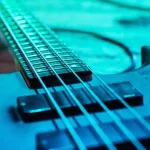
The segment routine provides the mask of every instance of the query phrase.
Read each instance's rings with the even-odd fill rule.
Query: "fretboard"
[[[27,11],[25,7],[22,6],[19,2],[11,1],[7,1],[3,1],[0,5],[0,27],[3,34],[6,40],[18,61],[23,71],[25,76],[30,79],[34,79],[34,75],[31,70],[29,66],[21,52],[21,50],[24,51],[30,62],[39,75],[44,78],[47,77],[52,77],[54,80],[54,74],[47,66],[39,54],[38,51],[43,55],[46,60],[56,72],[62,76],[67,76],[64,78],[73,78],[72,72],[66,65],[66,64],[84,80],[91,80],[91,72],[85,64],[75,55],[73,53],[65,44],[63,44],[51,29],[48,28],[44,25],[36,18]],[[70,83],[75,82],[76,79],[67,81],[69,79],[66,79],[65,83]],[[48,85],[52,85],[49,82]]]

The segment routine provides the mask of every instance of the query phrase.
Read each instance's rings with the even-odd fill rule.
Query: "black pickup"
[[[51,132],[39,133],[37,136],[37,146],[38,150],[43,150],[56,149],[67,150],[65,149],[72,150],[77,150],[77,148],[74,142],[69,134],[70,133],[66,131],[68,130],[59,130]],[[112,142],[117,148],[119,150],[125,150],[129,149],[132,150],[136,150],[136,149],[128,138],[116,127],[115,123],[99,123],[99,127],[100,126],[102,130],[104,130],[106,135],[109,137]],[[75,130],[84,144],[87,148],[89,150],[107,150],[107,148],[103,141],[98,136],[93,129],[89,126],[79,127],[79,126],[75,128]],[[150,133],[146,130],[143,128],[141,128],[141,125],[134,119],[130,120],[126,120],[122,121],[124,125],[128,128],[129,131],[133,133],[136,138],[137,139],[144,145],[146,149],[150,149]],[[145,119],[149,122],[150,121],[150,117]]]
[[[47,119],[58,118],[59,116],[56,111],[52,104],[49,106],[47,102],[47,98],[46,98],[45,94],[37,94],[39,95],[35,95],[20,97],[18,97],[17,102],[18,109],[21,116],[25,122],[29,122],[34,121]],[[128,82],[123,82],[121,83],[115,83],[110,85],[110,87],[124,99],[130,106],[134,106],[141,105],[143,102],[143,97],[141,93],[132,85]],[[67,116],[78,115],[82,114],[81,112],[75,103],[71,98],[69,94],[65,91],[57,92],[51,92],[51,93],[65,114]],[[71,90],[77,98],[86,109],[89,113],[103,111],[103,109],[89,93],[83,88],[77,88],[79,89],[75,89]],[[115,97],[111,94],[110,94],[100,86],[93,86],[91,89],[107,107],[111,109],[115,109],[124,108],[125,106]]]

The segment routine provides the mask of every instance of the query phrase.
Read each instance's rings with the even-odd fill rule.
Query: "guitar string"
[[[145,148],[142,145],[132,134],[123,124],[116,115],[113,114],[103,103],[99,102],[99,98],[93,93],[94,92],[90,90],[81,79],[66,63],[59,55],[51,46],[52,45],[49,45],[39,32],[28,22],[29,25],[33,28],[43,41],[45,41],[45,43],[47,43],[47,44],[56,54],[61,60],[62,61],[64,62],[69,69],[78,79],[90,93],[95,99],[104,109],[115,122],[119,128],[121,128],[124,133],[132,142],[136,148]],[[58,75],[53,68],[52,68],[44,57],[42,53],[39,51],[38,50],[38,48],[35,49],[38,51],[38,52],[42,57],[45,62],[46,62],[49,67],[55,74],[59,80],[63,85],[73,99],[74,96],[71,94],[73,94],[68,88],[61,78]],[[37,46],[32,42],[32,44],[33,44],[35,48]],[[28,38],[31,42],[30,38]],[[26,34],[25,31],[24,34]],[[19,27],[19,24],[18,25]],[[21,27],[20,28],[21,30]]]
[[[104,132],[96,123],[92,117],[90,115],[84,108],[78,101],[77,99],[77,103],[80,107],[81,108],[83,108],[83,109],[80,110],[85,114],[85,115],[93,127],[93,130],[94,128],[96,132],[101,138],[106,145],[108,149],[113,150],[117,150],[113,143],[112,142]],[[72,125],[69,125],[68,126],[68,122],[67,120],[66,122],[66,119],[64,119],[65,118],[67,117],[64,117],[64,113],[63,116],[60,114],[61,112],[62,114],[62,111],[60,107],[59,107],[57,103],[57,107],[54,108],[58,108],[55,110],[59,110],[59,116],[60,115],[61,115],[61,119],[63,117],[62,121],[63,120],[64,121],[65,120],[66,123],[65,123],[68,127],[69,126],[68,128],[72,134],[71,135],[76,137],[77,138],[73,138],[76,140],[76,144],[78,144],[78,141],[80,141],[78,146],[80,150],[81,149],[85,149],[85,148],[82,143],[79,139],[79,137],[77,137],[77,134],[76,135],[72,127],[70,127]],[[44,89],[50,98],[52,99],[52,95],[49,93],[47,88],[45,88],[45,85],[41,79],[41,78],[38,77],[38,78],[41,84],[41,80],[42,81],[42,85],[44,88]],[[25,56],[24,53],[23,55]],[[5,23],[6,25],[6,22]],[[7,27],[8,29],[8,26]],[[12,32],[11,33],[12,35]],[[37,77],[37,74],[36,75]],[[54,101],[54,98],[53,99]],[[55,105],[56,107],[56,104]]]
[[[120,100],[123,105],[132,113],[145,128],[150,132],[150,124],[143,118],[142,117],[139,113],[135,112],[137,111],[131,107],[130,106],[127,102],[122,99],[114,90],[109,87],[109,85],[107,85],[103,80],[102,82],[104,85],[108,90],[109,92],[109,89],[111,93],[119,100]],[[49,28],[46,27],[48,26],[45,26],[39,21],[50,33],[51,35],[52,33],[54,37],[55,36],[58,40],[59,41],[61,42],[56,34],[50,30],[49,29]],[[80,59],[80,62],[81,60],[83,64],[84,63],[85,66],[87,66],[90,71],[92,71],[92,69],[86,64],[79,58],[70,50],[71,52],[76,58]],[[99,77],[93,72],[92,72],[97,79],[101,82],[101,78],[100,80]],[[26,8],[22,5],[20,4],[22,3],[19,3],[21,7],[25,9],[26,11]],[[88,33],[89,33],[89,31],[85,31]],[[29,12],[28,9],[27,12]],[[66,48],[68,48],[67,45]],[[96,35],[98,36],[97,33]],[[64,43],[63,45],[65,45]]]
[[[122,132],[127,136],[137,149],[139,148],[142,149],[146,149],[143,146],[132,134],[123,124],[118,118],[118,117],[109,110],[106,105],[102,102],[101,101],[97,96],[98,95],[94,95],[96,94],[92,92],[94,91],[90,91],[92,90],[88,87],[87,86],[75,72],[63,61],[63,58],[62,60],[71,71],[79,80],[88,91],[92,96],[99,104],[114,121],[121,130],[122,128]],[[42,53],[39,50],[39,53],[47,64],[50,69],[53,70],[53,71],[59,80],[65,88],[71,97],[73,98],[72,93],[63,81],[62,79],[61,81],[61,79],[56,72],[55,73],[53,68],[52,68],[44,57]],[[59,55],[59,54],[57,55],[58,57]],[[57,52],[55,53],[57,54]]]
[[[24,57],[24,58],[26,61],[28,65],[42,86],[45,91],[47,98],[48,99],[46,99],[50,107],[51,105],[51,101],[54,106],[56,110],[66,127],[68,131],[75,143],[78,148],[82,150],[87,150],[87,149],[83,142],[78,135],[72,126],[67,118],[64,114],[63,112],[51,94],[45,85],[41,78],[37,72],[34,68],[30,61],[22,49],[21,45],[19,43],[16,38],[11,29],[1,14],[0,12],[0,14],[1,18],[8,30],[11,34],[11,35],[17,44],[20,50],[20,51]]]
[[[90,93],[91,91],[89,90]],[[132,135],[129,134],[130,136]],[[73,70],[71,70],[72,72]],[[82,82],[82,80],[80,82]],[[86,86],[84,85],[87,88]],[[32,26],[30,25],[30,26]],[[111,116],[112,117],[112,115]],[[37,32],[37,31],[36,32]],[[43,39],[43,38],[42,38]],[[56,52],[55,53],[56,53]],[[59,55],[58,55],[59,56]],[[61,59],[62,60],[62,59]],[[45,60],[46,61],[46,60]],[[70,68],[69,69],[70,69]],[[84,84],[84,83],[83,83]],[[90,94],[91,94],[91,93]],[[94,93],[93,93],[94,94]],[[94,96],[95,96],[95,95]],[[118,125],[118,124],[117,125]],[[123,129],[123,128],[122,128]]]
[[[32,26],[32,29],[33,27],[30,23],[30,26]],[[38,32],[37,29],[36,32]],[[43,37],[42,39],[44,39]],[[28,21],[28,23],[29,23],[29,22]],[[36,28],[34,28],[34,29],[35,29]]]
[[[131,112],[144,127],[150,132],[150,123],[143,118],[140,114],[125,101],[110,87],[109,88],[109,84],[108,86],[107,83],[102,80],[98,75],[93,72],[92,72],[95,77],[101,82],[103,83],[101,84],[105,84],[104,85],[108,90],[109,91],[119,100],[120,100],[121,103]],[[54,34],[52,35],[54,36],[61,42],[56,34],[53,32],[39,21],[46,29],[50,31],[50,34]],[[92,69],[79,58],[70,50],[73,55],[81,61],[82,61],[82,64],[83,62],[85,66],[86,65],[91,72],[92,70]],[[23,7],[25,6],[20,3],[19,4],[20,6],[29,12],[27,8]],[[85,32],[89,33],[91,32],[87,31]],[[95,33],[97,36],[99,35]],[[63,45],[65,45],[64,42]],[[66,48],[68,48],[67,45]],[[35,15],[34,17],[36,18]]]
[[[51,27],[51,30],[55,32],[64,32],[62,33],[67,32],[74,33],[85,34],[89,35],[99,40],[101,40],[105,42],[109,43],[116,46],[124,51],[130,58],[131,63],[128,67],[121,71],[121,73],[123,73],[131,71],[134,69],[135,69],[136,64],[135,61],[135,54],[133,54],[130,48],[123,44],[123,43],[116,40],[107,36],[105,36],[99,33],[97,33],[93,31],[88,31],[84,29],[83,31],[83,29],[79,29],[67,27]]]
[[[92,72],[95,77],[103,84],[104,88],[108,89],[107,90],[108,93],[108,91],[112,94],[126,107],[130,112],[131,113],[135,116],[140,123],[150,132],[150,123],[143,118],[142,117],[137,111],[133,108],[125,101],[124,100],[124,99],[117,94],[104,80],[101,80],[103,79],[99,77],[96,73]],[[70,50],[73,55],[81,61],[82,61],[82,64],[83,62],[85,66],[91,71],[93,70],[83,61],[78,57]],[[58,37],[55,33],[50,30],[51,35],[52,33],[57,39]],[[87,33],[91,33],[89,32],[87,31]],[[49,28],[46,29],[49,30]],[[89,82],[88,85],[90,85]],[[59,39],[58,40],[61,42]],[[45,25],[44,27],[46,27]],[[64,43],[63,45],[65,45]],[[97,35],[98,37],[98,34]],[[66,47],[67,49],[67,46]]]

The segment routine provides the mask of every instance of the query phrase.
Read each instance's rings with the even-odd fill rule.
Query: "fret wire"
[[[44,50],[48,51],[50,49],[40,47],[39,50],[42,51],[46,51]],[[53,53],[51,51],[48,52]]]
[[[29,59],[31,58],[35,59],[34,58],[41,58],[37,55],[28,55],[30,56],[27,55]],[[42,59],[40,59],[40,60],[41,60]]]
[[[39,62],[34,63],[36,62],[32,62],[33,65],[39,65]],[[20,61],[21,64],[26,63],[25,61]]]
[[[62,70],[62,69],[66,70],[66,68],[64,67],[59,67],[55,66],[57,67],[53,66],[52,67],[57,71],[58,70]],[[47,71],[47,66],[46,68],[45,66],[40,68],[34,67],[37,71],[39,69],[43,70]],[[82,70],[81,67],[70,67],[72,68]],[[30,71],[31,70],[27,68],[27,69],[24,70]],[[33,64],[33,66],[34,66],[34,65]],[[42,68],[43,68],[44,69],[42,69]],[[51,70],[50,71],[51,73]]]
[[[114,92],[111,92],[114,94],[115,92],[116,97],[120,97],[118,98],[128,109],[129,107],[129,109],[137,118],[143,125],[145,127],[150,131],[150,125],[146,120],[142,118],[143,117],[139,115],[133,108],[129,106],[130,105],[126,103],[115,91],[108,86],[107,84],[95,74],[95,77],[96,75],[98,79],[99,78],[99,80],[102,80],[101,82],[106,84],[103,85],[107,85],[108,88],[108,91],[110,89]],[[89,66],[88,68],[91,70],[91,69]]]
[[[97,132],[98,130],[99,135],[102,139],[105,134],[104,133],[102,137],[101,135],[103,134],[100,134],[102,132],[103,133],[99,127],[94,121],[95,120],[91,118],[90,115],[89,116],[87,112],[86,117],[88,115],[87,119],[89,120],[91,124],[94,128]],[[114,147],[114,149],[116,149],[113,145],[110,140],[108,143],[107,142],[106,141],[108,148],[109,147]],[[86,111],[82,105],[80,105],[79,109],[80,107],[80,109],[85,111],[83,111],[85,114]],[[109,143],[110,145],[111,143],[111,146],[109,145],[108,144]],[[23,29],[22,31],[24,32]],[[92,123],[93,121],[93,125]],[[106,140],[108,141],[108,139]],[[34,43],[33,42],[33,44],[34,44]],[[35,45],[35,47],[36,47],[36,46]],[[37,48],[37,50],[38,50],[38,49]],[[75,99],[75,98],[74,97],[74,99]],[[77,104],[78,104],[78,103],[77,102]],[[83,109],[81,109],[81,108],[82,108]],[[105,141],[104,140],[104,142],[105,142]]]
[[[59,40],[58,39],[58,38],[56,38],[58,42],[59,41],[59,43],[62,47],[66,49],[70,52],[73,53],[67,48],[69,47],[67,47]],[[57,49],[55,48],[54,48],[55,50]],[[79,59],[78,58],[78,60],[79,60]]]
[[[42,68],[46,68],[46,66],[45,65],[41,63],[42,64],[38,64],[37,67],[35,66],[37,65],[33,64],[35,68],[36,68],[41,67]],[[59,64],[51,64],[52,67],[55,68],[58,66],[62,66]],[[67,63],[67,65],[78,65],[76,64],[80,65],[77,63]],[[71,66],[71,68],[82,68],[79,66]],[[65,70],[65,67],[58,67],[60,68],[64,68]],[[28,67],[26,66],[24,65],[24,67]]]
[[[57,40],[56,39],[56,41],[57,41]],[[61,53],[61,52],[60,51],[60,53]],[[62,51],[62,53],[63,53],[63,52]],[[79,60],[79,59],[78,58],[78,60]]]
[[[49,61],[50,63],[57,62],[61,62],[58,60],[52,60],[54,61]],[[38,60],[34,60],[33,63],[36,61]],[[19,59],[24,59],[22,57]],[[40,62],[36,63],[39,64],[39,63]],[[24,62],[26,61],[21,61]],[[42,61],[41,63],[43,63]],[[32,61],[32,60],[31,59],[31,61]]]
[[[21,46],[27,45],[31,44],[28,42],[24,42],[26,43],[21,43]]]
[[[23,49],[27,49],[32,47],[26,47]],[[30,57],[34,57],[32,56],[27,56]],[[44,46],[43,44],[42,46]],[[23,45],[24,45],[24,44],[23,43]],[[35,56],[35,55],[34,54],[34,56]],[[51,58],[52,58],[52,57],[51,56]]]
[[[55,41],[59,41],[56,39],[55,37]],[[23,22],[26,23],[26,21]],[[64,54],[63,56],[65,57]],[[21,19],[21,21],[22,21],[22,20]],[[32,31],[33,31],[33,30],[32,29]],[[23,44],[24,46],[24,43]],[[27,48],[28,50],[28,47]],[[25,49],[26,49],[26,48],[25,47]],[[66,50],[65,51],[66,53]]]
[[[17,40],[20,42],[25,41],[26,41],[26,38],[21,38]]]
[[[133,137],[131,133],[129,132],[128,131],[129,130],[125,130],[128,132],[129,135],[128,136],[129,138],[135,146],[136,147],[138,148],[138,145],[137,147],[138,143],[139,145],[141,148],[141,149],[145,149],[141,143],[135,138],[134,139],[133,141],[131,137]],[[134,141],[135,140],[137,144],[137,145],[135,144]],[[88,65],[87,67],[89,68]],[[48,28],[48,30],[49,30],[49,29]],[[84,64],[85,64],[85,63],[84,62]],[[91,70],[91,69],[90,68],[90,70]],[[83,84],[84,84],[84,83],[83,82]],[[114,115],[114,114],[113,113],[113,115]],[[116,115],[116,117],[117,117],[117,116]],[[117,125],[118,125],[118,124],[117,123]],[[123,124],[122,123],[122,125],[123,125]],[[125,127],[125,126],[124,125],[124,127]]]
[[[64,69],[62,68],[66,69],[64,67],[60,68],[61,67],[57,68],[56,67],[56,71],[58,69]],[[49,56],[49,57],[53,58],[57,58],[54,56]],[[25,49],[32,48],[30,47],[25,47]],[[28,56],[28,58],[32,57],[33,59],[33,56]],[[36,57],[38,55],[33,55]],[[45,48],[45,45],[41,45],[44,46]],[[30,60],[33,61],[33,60],[34,59]],[[66,56],[68,56],[67,54]],[[39,45],[38,46],[39,48]],[[48,57],[48,56],[47,55],[47,57]],[[36,58],[36,60],[37,60],[37,59]]]
[[[123,133],[127,133],[126,132],[128,133],[126,134],[129,139],[131,140],[135,147],[140,147],[142,148],[140,149],[145,149],[143,145],[129,132],[125,126],[122,126],[124,125],[120,122],[118,122],[118,119],[113,119],[119,123],[119,125],[117,124],[120,128],[125,129],[122,131],[127,131]],[[109,114],[113,117],[111,118],[115,118],[116,116],[116,118],[118,117],[111,113]],[[134,142],[135,139],[136,142]],[[107,112],[109,112],[108,110]],[[42,54],[41,53],[41,55],[42,55]],[[131,137],[132,137],[132,138],[131,139]],[[134,139],[134,140],[133,141],[133,139]],[[139,146],[137,146],[137,145],[138,145]]]
[[[74,65],[79,64],[77,65],[81,64],[77,62],[74,62],[70,63],[66,63],[69,65]],[[39,62],[37,63],[31,63],[34,65],[40,65],[43,64],[44,65],[44,63],[40,62],[41,63],[39,64]],[[53,62],[55,61],[53,61],[49,62],[51,61],[47,61],[53,65],[51,66],[56,66],[51,63],[57,63],[58,61]],[[55,65],[60,66],[61,66],[60,63]],[[21,61],[21,63],[24,63],[26,61]],[[24,66],[25,66],[25,65],[24,64]]]
[[[35,40],[35,39],[39,39],[39,37],[35,36],[31,37],[30,38],[30,39]]]
[[[87,149],[78,135],[74,129],[71,125],[67,118],[57,103],[54,98],[48,90],[46,86],[43,82],[41,78],[32,65],[26,56],[26,55],[21,48],[21,47],[17,41],[17,40],[14,35],[11,29],[10,27],[9,29],[9,25],[7,25],[5,21],[2,17],[1,15],[1,17],[7,26],[7,27],[13,36],[21,51],[28,63],[30,67],[34,73],[34,74],[37,78],[38,79],[40,84],[41,84],[45,91],[46,95],[48,99],[47,101],[50,107],[50,103],[51,101],[57,111],[59,115],[63,121],[63,122],[67,128],[69,133],[73,139],[76,145],[79,149],[85,150]]]
[[[40,44],[42,45],[37,45],[38,48],[44,47],[45,49],[46,47],[47,46]]]
[[[93,72],[94,76],[105,86],[103,87],[106,87],[108,91],[110,91],[117,99],[121,101],[121,102],[125,107],[129,109],[129,110],[139,121],[143,126],[147,128],[148,131],[150,131],[150,126],[149,122],[148,122],[143,118],[142,117],[136,110],[131,107],[130,106],[130,105],[121,98],[110,86],[97,75]],[[87,66],[90,71],[92,71],[92,69],[88,66],[79,58],[77,58],[81,60],[79,61],[81,61]],[[72,53],[76,58],[77,56]],[[57,37],[56,34],[55,36]]]

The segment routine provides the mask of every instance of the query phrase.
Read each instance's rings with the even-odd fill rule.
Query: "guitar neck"
[[[52,77],[54,80],[54,74],[47,66],[39,54],[39,51],[46,60],[57,73],[61,75],[64,79],[66,83],[73,83],[78,81],[75,78],[71,81],[67,81],[67,78],[73,78],[72,71],[67,68],[66,64],[73,69],[73,71],[78,73],[81,78],[86,81],[91,79],[91,72],[85,64],[75,55],[72,52],[67,46],[60,41],[53,31],[48,28],[44,25],[36,18],[27,11],[21,4],[9,1],[9,5],[7,1],[0,3],[0,12],[1,14],[0,19],[0,24],[1,30],[9,46],[10,46],[22,69],[23,76],[31,82],[29,86],[33,87],[38,87],[38,85],[34,85],[35,80],[34,75],[28,64],[25,59],[25,56],[22,55],[21,51],[23,51],[30,62],[39,75],[43,78]],[[51,86],[59,84],[57,80],[52,84],[46,82],[47,86]]]

